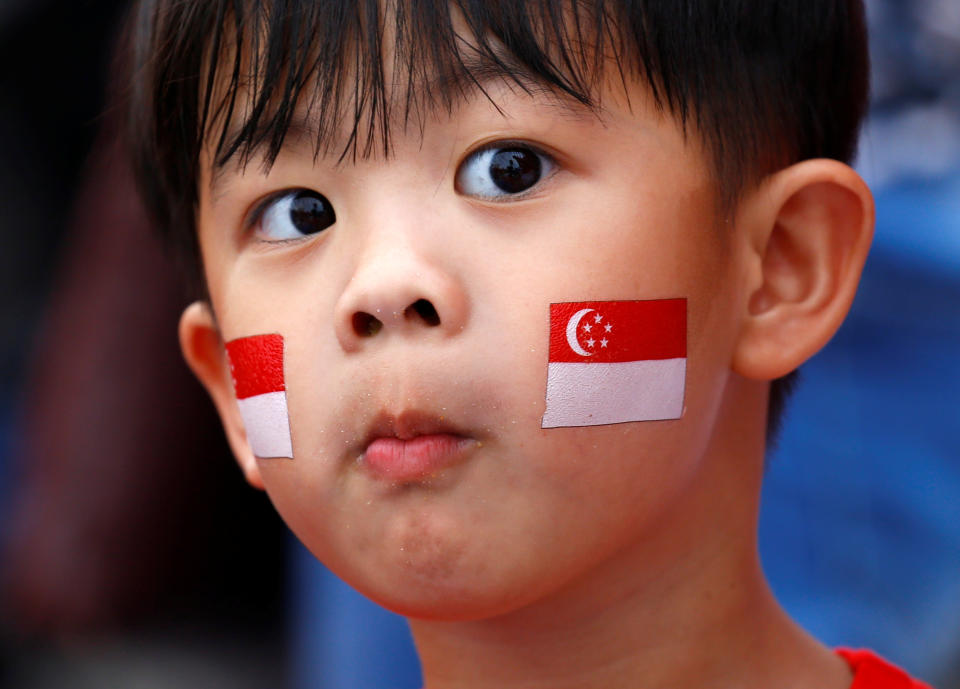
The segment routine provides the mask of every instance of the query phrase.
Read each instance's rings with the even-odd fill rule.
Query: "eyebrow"
[[[458,111],[469,106],[471,100],[484,98],[503,114],[501,107],[488,90],[491,85],[504,84],[509,88],[518,88],[532,98],[542,100],[537,106],[550,108],[567,120],[577,122],[596,119],[603,109],[598,105],[586,103],[563,91],[559,86],[553,87],[526,69],[515,65],[509,65],[510,72],[478,64],[465,66],[471,77],[450,107],[450,118],[455,117]],[[254,141],[260,143],[247,147],[242,145],[227,160],[213,165],[209,188],[213,205],[223,195],[231,174],[251,163],[266,162],[262,151],[269,146],[276,126],[261,120],[256,127],[243,138],[248,142]],[[325,153],[335,148],[324,149],[318,138],[319,123],[316,115],[298,110],[285,128],[279,151],[302,150],[307,142],[311,142],[316,158],[334,157],[343,160],[350,145],[349,139],[357,137],[359,133],[353,132],[352,136],[338,136],[334,139],[348,139],[341,154]],[[237,140],[249,123],[242,120],[227,129],[223,140],[229,145]],[[436,93],[449,90],[446,79],[437,78],[429,80],[423,89],[423,93]],[[391,109],[403,103],[403,99],[394,99]]]
[[[248,164],[266,163],[263,151],[269,144],[269,138],[274,128],[266,124],[261,124],[253,130],[250,139],[263,142],[250,148],[248,152],[235,153],[227,160],[219,163],[214,161],[208,186],[212,205],[216,205],[227,189],[231,177],[245,169]],[[295,115],[285,130],[280,150],[295,150],[303,148],[305,141],[315,141],[316,126],[314,118]],[[228,142],[236,140],[245,126],[241,125],[228,130],[224,140]]]

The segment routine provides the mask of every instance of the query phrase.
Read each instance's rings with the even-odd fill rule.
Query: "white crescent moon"
[[[572,350],[579,355],[584,356],[591,356],[591,353],[584,350],[579,344],[576,333],[577,329],[582,318],[587,314],[593,311],[593,309],[587,308],[576,312],[570,319],[567,324],[566,333],[568,343]]]

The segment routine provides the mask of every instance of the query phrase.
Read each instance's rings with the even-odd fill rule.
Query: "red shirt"
[[[899,668],[887,662],[869,650],[857,650],[840,648],[836,650],[837,654],[844,658],[849,664],[855,675],[850,689],[932,689],[927,685],[912,678]]]

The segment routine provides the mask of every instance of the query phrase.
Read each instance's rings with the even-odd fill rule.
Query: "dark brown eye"
[[[337,219],[332,205],[325,196],[310,190],[297,190],[281,196],[268,204],[262,214],[259,230],[259,234],[269,240],[283,240],[299,238],[318,233],[334,224]]]
[[[489,165],[491,179],[498,188],[507,193],[514,194],[527,190],[539,181],[541,174],[541,164],[537,155],[528,149],[512,148],[496,150]]]
[[[500,146],[494,146],[475,152],[464,161],[457,173],[456,184],[458,191],[466,195],[490,199],[500,199],[523,193],[537,185],[555,166],[551,158],[529,147],[518,144]]]

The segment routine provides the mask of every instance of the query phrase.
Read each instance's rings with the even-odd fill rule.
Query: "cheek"
[[[551,516],[553,523],[582,547],[601,548],[612,539],[625,537],[672,503],[693,478],[711,436],[728,365],[707,334],[721,319],[711,296],[688,297],[689,321],[686,378],[680,391],[683,398],[682,415],[676,419],[636,421],[583,427],[540,428],[548,394],[547,334],[548,304],[544,304],[538,326],[522,328],[522,337],[530,346],[516,349],[516,372],[504,380],[504,406],[511,411],[509,425],[503,429],[509,445],[523,454],[519,465],[525,471],[512,479],[513,483],[538,502],[530,508]],[[636,389],[636,396],[649,394],[648,390]],[[571,535],[591,531],[581,539]]]

